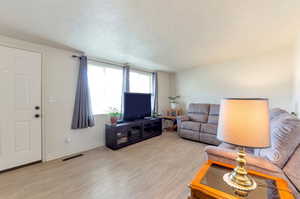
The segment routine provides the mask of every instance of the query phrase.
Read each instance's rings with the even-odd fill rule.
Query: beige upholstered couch
[[[270,111],[271,140],[271,148],[261,149],[247,150],[247,157],[246,155],[248,169],[250,169],[265,173],[270,175],[280,177],[286,180],[296,199],[300,199],[300,120],[296,118],[296,117],[281,109],[274,109]],[[207,159],[223,162],[231,164],[235,164],[236,153],[235,146],[223,143],[217,147],[213,146],[208,146],[205,150]]]
[[[191,103],[188,108],[187,115],[177,117],[178,135],[184,138],[202,142],[214,145],[220,144],[220,141],[216,137],[218,124],[219,112],[219,105],[215,104],[209,104]]]

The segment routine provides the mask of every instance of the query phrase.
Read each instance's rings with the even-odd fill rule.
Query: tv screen
[[[144,119],[142,118],[147,117],[151,116],[151,94],[141,93],[133,93],[125,92],[124,95],[124,115],[123,119],[127,121],[130,121],[140,119]]]

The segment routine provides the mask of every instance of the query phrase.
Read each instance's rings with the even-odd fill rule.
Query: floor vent
[[[83,156],[83,154],[75,154],[77,155],[70,156],[68,157],[63,159],[62,161],[66,161],[76,158]]]

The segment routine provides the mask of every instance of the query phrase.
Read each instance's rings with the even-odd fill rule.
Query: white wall
[[[79,64],[78,60],[71,57],[74,53],[48,47],[44,55],[44,63],[43,67],[45,76],[44,95],[44,106],[45,110],[44,115],[44,130],[46,137],[46,154],[47,160],[57,158],[66,155],[75,153],[104,145],[104,125],[107,120],[106,115],[98,115],[95,117],[96,123],[95,127],[87,129],[75,130],[70,129],[73,111]],[[66,143],[64,139],[69,138],[71,139],[71,143]]]
[[[300,35],[298,39],[298,40],[295,44],[295,51],[294,68],[294,86],[293,90],[294,92],[293,101],[295,109],[295,111],[299,117],[300,113]]]
[[[174,89],[173,86],[174,85],[172,81],[172,73],[162,72],[158,72],[158,103],[159,101],[158,111],[163,114],[164,113],[165,113],[168,108],[170,108],[168,97],[171,95]]]
[[[292,104],[293,88],[293,58],[294,50],[291,46],[290,48],[280,50],[256,57],[251,57],[220,64],[201,66],[189,70],[177,72],[175,79],[176,82],[177,94],[181,96],[181,101],[184,107],[191,102],[212,103],[219,103],[221,98],[228,97],[267,97],[270,101],[270,107],[280,107],[292,111],[294,108]]]
[[[49,160],[61,157],[67,155],[87,150],[104,145],[104,127],[108,117],[104,115],[96,115],[96,126],[92,128],[79,130],[72,130],[70,129],[73,110],[77,78],[79,65],[78,60],[71,57],[75,52],[68,51],[35,44],[6,37],[0,35],[0,44],[18,48],[40,52],[43,54],[42,72],[43,86],[43,133],[44,137],[43,144],[43,152],[44,160]],[[160,94],[159,103],[163,108],[166,104],[165,95],[169,95],[169,73],[160,72],[159,75],[159,96]],[[65,142],[66,138],[70,138],[72,142],[68,143]]]

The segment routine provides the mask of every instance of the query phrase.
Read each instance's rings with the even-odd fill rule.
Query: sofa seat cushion
[[[207,104],[203,104],[191,103],[189,106],[188,110],[188,114],[189,118],[193,121],[196,121],[206,123],[208,119],[209,107],[211,105]]]
[[[299,145],[296,150],[291,157],[285,166],[283,170],[284,171],[286,175],[295,186],[298,190],[299,193],[300,191],[300,145]]]
[[[181,129],[179,133],[179,137],[180,136],[184,138],[196,141],[200,141],[200,132],[196,131],[194,131],[186,129]]]
[[[208,118],[208,123],[214,124],[218,124],[219,116],[220,105],[218,104],[211,104],[210,107]]]
[[[287,113],[282,113],[277,117],[272,119],[270,123],[271,131],[271,146],[270,148],[255,150],[255,154],[268,159],[274,164],[281,168],[285,165],[287,161],[293,153],[300,142],[300,120],[294,116]]]
[[[196,131],[200,131],[201,123],[192,121],[183,121],[181,124],[181,128],[184,129],[186,129]]]
[[[210,134],[216,135],[217,133],[217,125],[215,124],[204,123],[202,124],[201,125],[201,132],[204,132]]]

